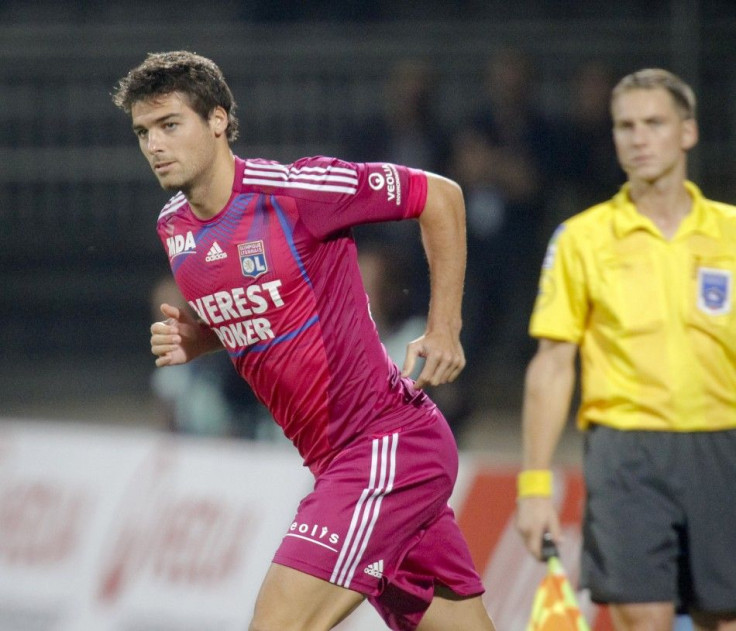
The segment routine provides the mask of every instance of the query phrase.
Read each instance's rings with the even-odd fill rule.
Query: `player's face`
[[[635,89],[624,92],[616,97],[612,104],[613,136],[619,162],[631,181],[654,182],[673,172],[684,176],[685,159],[686,153],[697,142],[697,126],[693,119],[684,120],[677,109],[670,93],[664,88],[648,89]]]
[[[214,162],[217,135],[215,128],[218,123],[212,120],[217,116],[213,116],[206,121],[190,107],[184,97],[176,92],[133,104],[131,111],[133,128],[138,140],[141,151],[148,161],[161,186],[166,190],[181,190],[185,193],[206,177]]]

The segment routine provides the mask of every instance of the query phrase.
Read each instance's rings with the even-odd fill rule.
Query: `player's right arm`
[[[554,453],[568,417],[576,376],[575,359],[578,348],[574,343],[541,338],[538,349],[527,368],[522,411],[522,442],[523,452],[522,469],[526,472],[546,472],[550,470]],[[545,531],[549,531],[556,542],[560,542],[561,532],[558,517],[553,505],[551,494],[542,491],[518,498],[516,526],[527,548],[535,557],[540,558],[542,536]]]
[[[209,352],[223,349],[219,339],[211,329],[198,322],[190,312],[165,303],[161,305],[161,310],[166,320],[153,323],[151,327],[151,351],[156,357],[156,366],[160,367],[170,365],[183,364]]]

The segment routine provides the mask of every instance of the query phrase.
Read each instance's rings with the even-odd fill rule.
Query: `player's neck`
[[[216,215],[227,205],[232,193],[235,170],[234,156],[228,146],[226,150],[220,151],[210,167],[189,189],[184,192],[190,207],[197,218],[204,220],[210,219]]]
[[[684,185],[684,176],[679,175],[669,178],[664,178],[651,182],[632,182],[630,192],[631,198],[639,212],[651,219],[667,239],[673,237],[684,217],[688,215],[692,208],[692,199]]]

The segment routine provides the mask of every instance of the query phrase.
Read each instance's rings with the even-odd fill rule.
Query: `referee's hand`
[[[552,498],[546,497],[526,497],[517,499],[516,527],[526,547],[535,558],[542,561],[542,539],[545,532],[549,532],[554,542],[559,546],[562,539],[558,516],[552,502]]]

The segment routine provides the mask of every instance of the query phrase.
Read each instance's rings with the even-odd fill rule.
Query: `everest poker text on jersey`
[[[188,302],[199,317],[212,328],[224,346],[229,349],[248,347],[260,341],[266,341],[275,337],[269,320],[265,317],[250,317],[257,314],[263,314],[271,308],[278,308],[284,305],[279,289],[281,281],[275,280],[259,284],[253,284],[246,288],[237,287],[227,291],[220,291]],[[241,318],[247,319],[217,326],[222,323]]]

